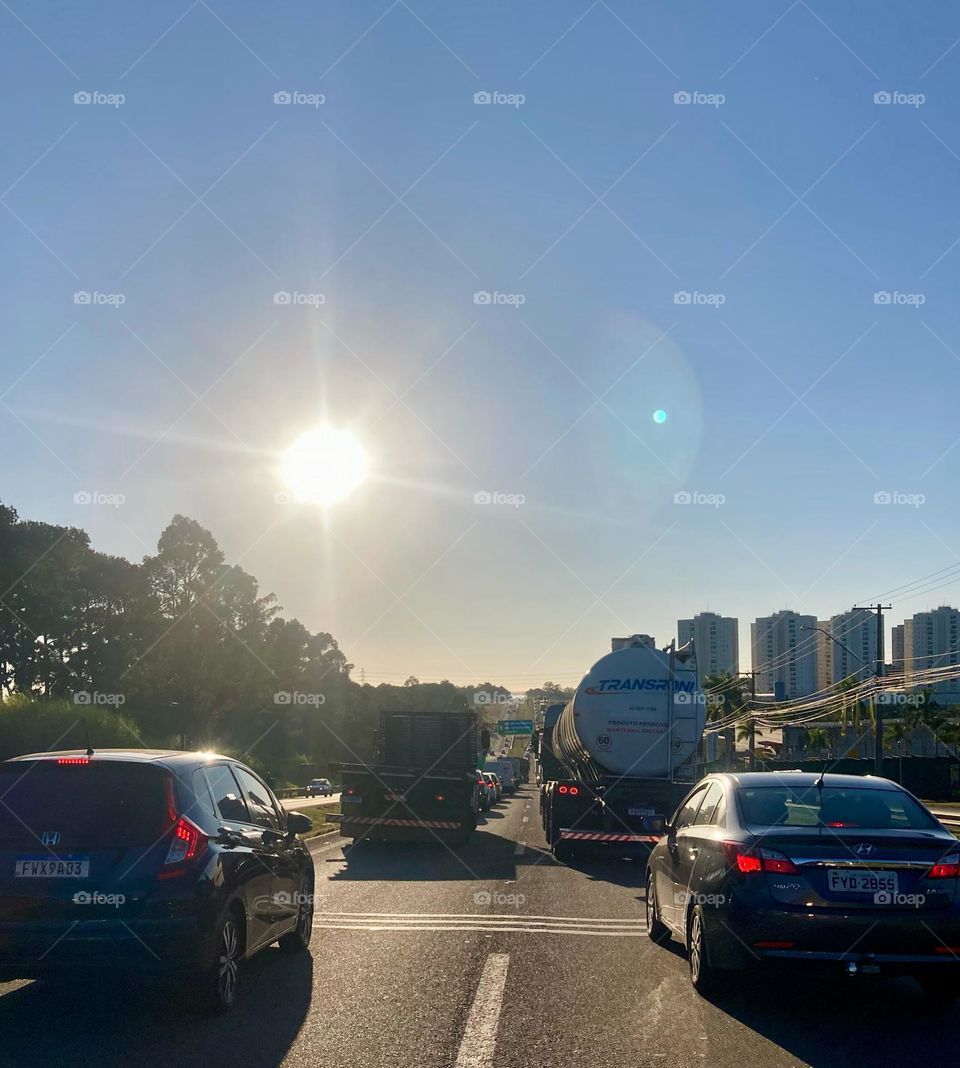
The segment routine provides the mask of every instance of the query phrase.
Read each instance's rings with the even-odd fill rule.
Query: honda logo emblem
[[[49,847],[58,845],[60,842],[60,832],[54,831],[47,831],[42,833],[41,840],[42,844]]]

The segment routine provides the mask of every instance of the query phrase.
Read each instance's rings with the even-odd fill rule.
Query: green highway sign
[[[498,722],[497,733],[502,735],[513,734],[532,734],[533,730],[533,722],[529,720],[509,720]]]

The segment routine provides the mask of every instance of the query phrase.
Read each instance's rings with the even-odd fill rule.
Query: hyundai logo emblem
[[[858,856],[868,856],[874,853],[876,848],[873,844],[863,842],[857,844],[854,848]]]
[[[59,831],[45,831],[41,837],[41,841],[44,846],[55,846],[59,844],[61,836]]]

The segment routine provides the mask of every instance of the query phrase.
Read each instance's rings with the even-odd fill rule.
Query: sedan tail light
[[[752,848],[736,841],[725,841],[722,843],[725,856],[729,865],[744,874],[763,872],[779,874],[798,874],[798,869],[789,857],[778,851],[765,848]]]
[[[960,853],[951,853],[941,858],[936,864],[935,863],[927,873],[926,878],[930,879],[951,878],[956,878],[960,877]]]

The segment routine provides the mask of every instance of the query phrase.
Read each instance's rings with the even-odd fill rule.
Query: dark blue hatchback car
[[[138,750],[99,750],[33,754],[0,763],[0,981],[18,978],[56,979],[106,969],[128,968],[139,973],[190,972],[207,1007],[223,1012],[235,1002],[241,961],[277,941],[286,952],[306,951],[312,934],[314,871],[311,855],[297,836],[312,826],[308,816],[284,811],[267,785],[249,768],[233,759],[209,753]]]

